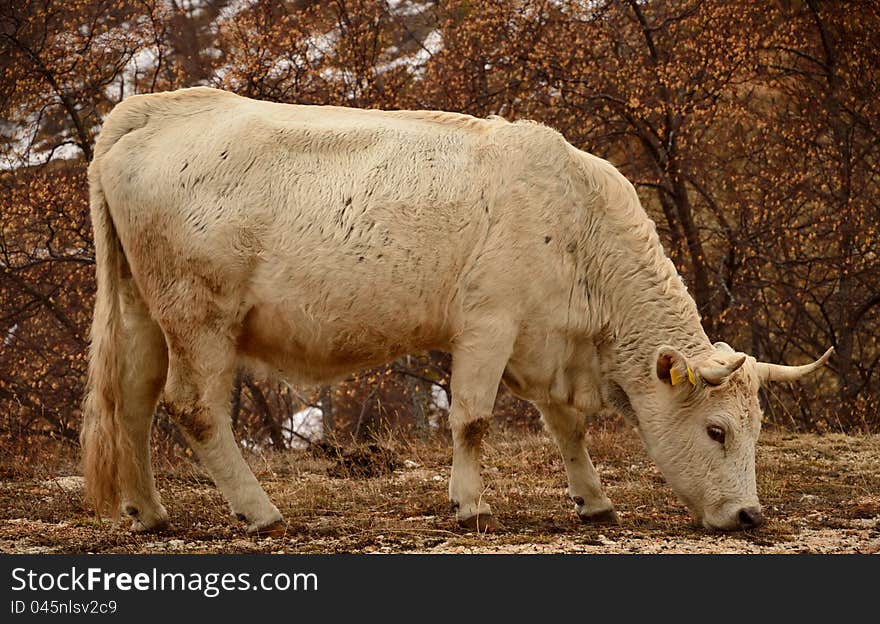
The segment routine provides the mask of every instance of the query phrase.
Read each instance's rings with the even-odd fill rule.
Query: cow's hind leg
[[[480,448],[483,435],[488,428],[499,383],[511,351],[514,337],[513,332],[495,326],[471,328],[457,338],[452,351],[452,400],[450,419],[453,441],[453,460],[449,488],[449,496],[461,526],[474,531],[485,532],[497,529],[501,525],[493,518],[490,506],[485,500],[480,470]]]
[[[121,425],[118,429],[119,458],[117,475],[120,491],[121,511],[131,518],[131,528],[136,531],[154,530],[167,522],[168,516],[156,489],[151,465],[150,434],[155,409],[167,373],[167,353],[165,340],[160,328],[152,319],[131,278],[120,282],[120,300],[125,335],[122,387],[123,400],[120,411]]]
[[[235,363],[234,345],[230,338],[231,332],[218,329],[211,331],[207,322],[203,324],[190,323],[186,333],[166,330],[169,335],[169,368],[165,391],[171,414],[184,432],[189,443],[238,518],[248,522],[248,533],[276,534],[284,530],[281,513],[272,503],[245,461],[233,435],[229,413],[229,402]]]
[[[546,426],[554,438],[561,453],[567,474],[569,495],[574,502],[576,513],[584,523],[617,523],[618,519],[612,503],[604,493],[599,477],[584,445],[585,417],[570,407],[546,405],[539,405]]]

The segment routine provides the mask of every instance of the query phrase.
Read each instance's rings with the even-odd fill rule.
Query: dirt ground
[[[764,431],[758,451],[758,488],[768,521],[759,531],[714,535],[692,525],[689,516],[644,453],[635,433],[620,427],[591,429],[588,444],[610,498],[615,502],[622,523],[618,526],[585,526],[579,522],[566,495],[563,465],[554,445],[543,432],[495,429],[486,440],[483,462],[487,497],[505,530],[493,535],[467,534],[457,527],[445,496],[452,450],[440,434],[428,441],[399,441],[343,453],[298,451],[249,457],[256,474],[289,522],[288,534],[281,538],[253,538],[246,535],[242,524],[230,518],[223,500],[205,473],[190,460],[157,462],[157,484],[171,515],[171,526],[157,534],[134,534],[108,520],[98,521],[82,502],[82,481],[71,469],[3,466],[0,484],[0,552],[12,553],[586,553],[880,553],[880,436],[806,435]]]

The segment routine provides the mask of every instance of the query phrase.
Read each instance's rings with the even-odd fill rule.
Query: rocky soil
[[[82,500],[82,479],[69,470],[23,469],[5,466],[0,483],[0,552],[9,553],[277,553],[880,553],[880,436],[806,435],[764,432],[758,454],[759,491],[769,522],[758,531],[714,535],[691,525],[689,517],[641,449],[636,435],[623,428],[592,430],[589,435],[590,451],[622,521],[619,526],[584,526],[577,519],[566,497],[563,465],[552,443],[543,432],[494,431],[487,441],[483,461],[488,497],[505,529],[491,536],[466,533],[457,527],[445,497],[452,451],[444,440],[395,442],[337,455],[299,451],[250,457],[255,472],[290,524],[285,537],[252,539],[227,513],[226,506],[210,480],[192,461],[159,462],[157,483],[171,515],[171,525],[158,534],[133,534],[124,526],[95,518]],[[376,465],[365,471],[371,452],[376,455]],[[358,457],[356,467],[345,458]]]

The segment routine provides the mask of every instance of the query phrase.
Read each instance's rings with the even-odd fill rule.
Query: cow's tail
[[[91,329],[87,386],[83,406],[83,421],[80,438],[82,449],[86,496],[94,505],[98,516],[107,511],[111,517],[118,517],[120,494],[118,475],[122,441],[119,430],[122,425],[123,395],[122,391],[124,335],[120,298],[120,284],[121,272],[126,260],[99,179],[97,158],[89,169],[91,219],[93,224],[96,267],[97,290]]]

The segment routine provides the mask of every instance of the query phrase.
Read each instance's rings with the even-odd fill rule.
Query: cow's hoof
[[[468,531],[480,533],[485,533],[496,532],[503,529],[503,525],[491,514],[478,514],[469,517],[458,521],[460,527]]]
[[[620,519],[613,508],[593,513],[578,513],[580,520],[585,524],[599,524],[620,525]]]
[[[132,504],[126,504],[123,508],[124,513],[131,519],[130,530],[137,533],[150,532],[156,532],[161,531],[167,528],[169,523],[168,513],[161,504],[154,509],[142,509]]]
[[[170,525],[168,520],[166,519],[159,520],[153,523],[148,524],[136,519],[131,522],[130,530],[137,533],[158,532],[166,530]]]
[[[247,530],[248,534],[258,537],[284,537],[288,531],[287,523],[282,519],[262,527],[249,526]]]

